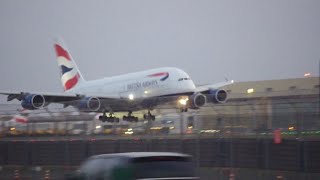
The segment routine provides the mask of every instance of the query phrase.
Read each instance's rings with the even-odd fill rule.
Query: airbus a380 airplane
[[[215,103],[224,103],[227,98],[227,92],[219,88],[233,82],[225,82],[216,84],[197,87],[195,85],[187,73],[180,69],[171,67],[167,67],[154,69],[95,80],[89,81],[85,81],[73,59],[63,43],[60,39],[54,46],[56,52],[58,64],[61,70],[61,81],[65,91],[64,93],[41,93],[19,92],[15,93],[11,92],[0,92],[0,94],[7,95],[7,102],[16,99],[20,101],[23,108],[30,110],[42,108],[51,103],[63,103],[65,107],[70,105],[75,107],[82,111],[92,112],[103,112],[103,115],[98,118],[102,121],[107,121],[112,122],[120,120],[113,115],[114,112],[127,111],[129,116],[123,116],[123,120],[132,121],[138,121],[137,117],[132,116],[132,111],[144,110],[148,110],[148,113],[144,115],[144,119],[150,119],[154,120],[155,116],[151,114],[151,110],[162,104],[170,104],[181,109],[182,112],[192,109],[197,109],[203,106],[208,102]],[[108,111],[109,115],[106,114]]]

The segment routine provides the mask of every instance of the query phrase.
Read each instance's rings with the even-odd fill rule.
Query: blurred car
[[[76,172],[65,177],[68,180],[107,180],[123,180],[146,179],[159,179],[164,180],[168,179],[173,180],[180,179],[178,180],[189,179],[199,179],[195,175],[194,167],[191,156],[185,154],[164,152],[133,152],[129,153],[105,154],[93,156],[84,162]]]

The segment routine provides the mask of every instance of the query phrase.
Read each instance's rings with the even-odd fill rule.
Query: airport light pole
[[[183,136],[184,130],[184,123],[183,125],[184,121],[184,113],[182,112],[180,112],[180,136]]]

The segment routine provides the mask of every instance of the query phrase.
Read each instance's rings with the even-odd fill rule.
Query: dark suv
[[[194,173],[194,167],[192,161],[191,156],[184,154],[177,153],[157,152],[133,152],[129,153],[106,154],[93,156],[86,160],[74,174],[68,176],[66,179],[71,180],[107,180],[131,180],[138,179],[142,180],[153,179],[159,179],[164,180],[168,179],[173,180],[194,179],[198,179]]]

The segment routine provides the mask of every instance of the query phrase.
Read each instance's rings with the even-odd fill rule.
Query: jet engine
[[[86,111],[98,111],[100,109],[101,103],[99,99],[95,97],[86,97],[82,99],[81,99],[78,105],[77,106],[79,110]]]
[[[190,108],[195,109],[196,109],[205,105],[207,101],[207,100],[206,96],[200,93],[196,93],[196,94],[191,95],[189,99],[192,101],[190,101],[191,105],[190,103]]]
[[[214,103],[225,103],[227,99],[228,94],[227,93],[225,90],[214,89],[210,89],[212,90],[209,90],[209,94],[210,100]]]
[[[43,95],[31,94],[27,94],[29,95],[24,96],[21,103],[21,106],[26,109],[31,110],[40,109],[38,108],[44,107],[45,103],[45,99]]]

